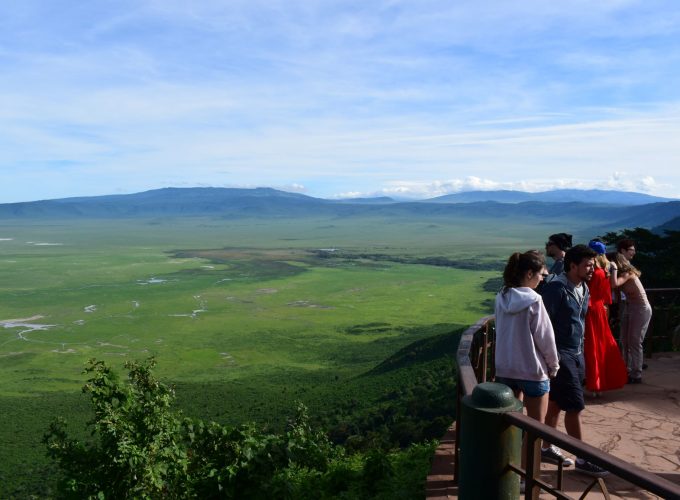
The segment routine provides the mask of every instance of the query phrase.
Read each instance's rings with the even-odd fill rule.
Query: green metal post
[[[506,385],[490,382],[486,382],[477,385],[471,394],[462,399],[461,412],[460,463],[459,496],[460,500],[485,499],[502,499],[513,500],[519,498],[519,476],[507,468],[509,462],[519,466],[521,451],[521,430],[504,422],[503,413],[522,410],[522,403],[514,397],[513,392]]]

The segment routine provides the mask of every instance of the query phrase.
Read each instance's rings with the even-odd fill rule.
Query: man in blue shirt
[[[582,384],[585,378],[585,364],[583,354],[583,346],[585,330],[585,319],[588,307],[589,292],[586,282],[593,276],[595,252],[585,245],[577,245],[566,251],[564,258],[564,272],[545,285],[540,291],[545,306],[553,326],[560,363],[560,367],[555,378],[551,380],[548,409],[545,420],[546,424],[556,428],[561,411],[565,411],[565,427],[568,434],[578,439],[582,439],[581,413],[585,407]],[[609,472],[585,460],[577,458],[575,468],[579,471],[595,477],[605,477]],[[573,465],[573,460],[564,457],[558,448],[552,445],[542,451],[542,460],[554,463],[561,461],[567,466]]]

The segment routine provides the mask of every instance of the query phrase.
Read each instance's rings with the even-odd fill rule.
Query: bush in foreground
[[[418,498],[424,495],[424,481],[435,446],[434,442],[413,446],[401,451],[383,452],[375,450],[349,455],[342,446],[333,445],[324,433],[311,427],[306,408],[301,403],[283,433],[265,433],[251,425],[227,426],[185,418],[172,408],[174,390],[153,377],[154,362],[152,358],[143,363],[133,362],[125,364],[130,373],[124,384],[103,361],[90,360],[85,372],[91,375],[83,389],[90,397],[94,412],[93,420],[89,424],[93,440],[84,443],[69,437],[64,420],[55,421],[43,439],[50,457],[56,460],[63,474],[57,492],[64,498],[292,498]]]

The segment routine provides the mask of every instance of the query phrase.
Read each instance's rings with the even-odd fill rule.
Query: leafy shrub
[[[353,498],[411,498],[422,495],[425,478],[436,443],[416,445],[404,451],[383,452],[377,449],[365,453],[347,454],[343,447],[332,444],[326,435],[310,425],[306,407],[300,403],[284,432],[277,434],[265,433],[250,425],[232,427],[185,418],[171,408],[175,391],[153,377],[154,359],[141,363],[133,362],[126,364],[129,374],[127,383],[121,383],[117,376],[101,361],[91,360],[85,371],[92,375],[83,389],[90,397],[95,417],[88,423],[93,439],[86,443],[69,437],[64,420],[54,421],[43,440],[51,457],[56,460],[63,474],[58,493],[63,498],[279,498],[286,499]]]
[[[129,371],[129,384],[122,385],[115,374],[101,361],[91,360],[85,372],[93,374],[82,390],[89,394],[95,415],[89,425],[96,439],[90,443],[82,443],[67,436],[65,421],[59,420],[53,422],[43,441],[47,445],[48,455],[57,461],[65,476],[58,487],[62,496],[77,498],[155,498],[166,497],[183,478],[187,465],[186,450],[177,442],[181,428],[179,418],[169,410],[174,396],[173,390],[156,380],[151,373],[154,363],[152,359],[142,364],[133,362],[125,364]]]

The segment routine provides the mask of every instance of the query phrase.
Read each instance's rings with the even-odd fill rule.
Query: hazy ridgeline
[[[0,497],[48,491],[53,471],[40,440],[53,416],[64,415],[77,431],[88,418],[87,403],[79,391],[86,377],[81,372],[90,357],[104,360],[122,373],[123,361],[156,356],[158,377],[177,386],[178,401],[187,415],[233,424],[252,420],[276,428],[292,413],[296,401],[303,401],[318,418],[339,433],[338,420],[383,403],[423,373],[441,373],[442,366],[429,355],[419,356],[419,342],[456,331],[490,312],[493,286],[484,285],[498,277],[506,258],[512,251],[541,247],[548,233],[566,230],[590,239],[590,219],[570,224],[537,218],[512,219],[432,217],[428,218],[368,217],[228,220],[204,217],[136,220],[5,220],[0,222],[0,370],[0,443]]]

